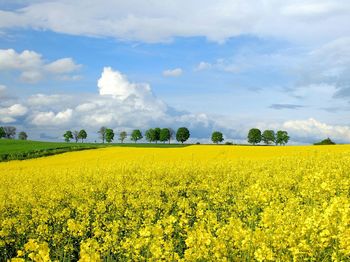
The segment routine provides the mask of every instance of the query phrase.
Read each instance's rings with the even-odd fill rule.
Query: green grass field
[[[68,143],[62,142],[51,142],[14,140],[10,139],[0,139],[0,161],[21,160],[46,156],[67,152],[99,148],[104,147],[116,146],[127,147],[155,147],[160,148],[179,147],[183,147],[188,145],[176,144],[167,144],[160,143],[156,144],[152,143],[126,143],[122,144],[118,143],[105,144],[99,143],[78,143],[72,142]]]

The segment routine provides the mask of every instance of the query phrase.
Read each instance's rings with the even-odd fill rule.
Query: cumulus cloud
[[[177,77],[182,75],[183,71],[181,68],[176,68],[174,69],[170,69],[163,71],[163,76],[168,77]]]
[[[180,126],[188,126],[191,130],[193,137],[207,137],[216,124],[216,122],[205,114],[195,114],[184,111],[180,111],[170,107],[154,95],[149,84],[132,82],[124,75],[120,72],[109,67],[105,67],[102,72],[100,77],[97,82],[98,90],[95,94],[76,95],[72,94],[68,95],[60,94],[51,95],[41,94],[32,95],[23,101],[23,105],[15,104],[5,108],[0,111],[1,122],[15,122],[20,120],[24,128],[29,128],[37,131],[38,139],[41,133],[49,134],[51,131],[55,137],[66,128],[73,129],[86,128],[93,136],[97,137],[96,130],[99,126],[104,125],[118,130],[122,127],[126,130],[130,131],[134,128],[139,128],[144,129],[155,126],[166,126],[176,128]]]
[[[73,111],[72,109],[67,109],[65,110],[57,113],[51,112],[53,111],[45,112],[35,112],[30,116],[31,120],[31,124],[38,126],[47,126],[45,127],[52,126],[61,126],[67,123],[72,119]]]
[[[16,118],[19,117],[23,116],[28,112],[28,108],[20,104],[14,104],[8,107],[0,107],[0,122],[7,123],[9,123],[16,122]]]
[[[306,120],[294,120],[283,122],[285,123],[281,126],[285,129],[290,133],[294,141],[303,141],[308,142],[312,141],[317,142],[317,140],[323,139],[329,137],[338,142],[350,142],[350,127],[346,126],[338,125],[331,125],[318,121],[313,118],[310,118]]]
[[[59,59],[51,63],[46,65],[45,67],[47,71],[56,74],[60,74],[73,72],[77,70],[82,66],[75,63],[72,58],[61,58],[63,59]]]
[[[349,24],[349,15],[350,3],[346,0],[321,0],[300,1],[288,0],[284,1],[244,0],[199,1],[195,0],[191,1],[180,0],[175,2],[153,0],[144,2],[134,0],[128,1],[121,1],[105,0],[102,5],[99,1],[82,0],[84,1],[54,0],[46,2],[26,2],[23,7],[12,10],[0,10],[0,29],[19,27],[30,27],[36,29],[46,29],[61,33],[91,36],[106,36],[121,39],[151,42],[168,41],[175,37],[204,36],[211,40],[221,42],[228,38],[243,34],[251,34],[269,36],[276,36],[301,41],[317,39],[329,39],[348,34],[350,29],[345,26],[338,26]]]
[[[16,71],[20,72],[20,78],[23,82],[32,83],[36,83],[42,79],[43,79],[46,73],[49,73],[53,75],[58,75],[62,77],[70,77],[63,74],[68,74],[76,71],[82,66],[75,63],[72,58],[65,58],[59,59],[48,64],[46,63],[41,54],[34,52],[36,51],[24,50],[23,52],[19,53],[12,49],[0,49],[0,71]]]

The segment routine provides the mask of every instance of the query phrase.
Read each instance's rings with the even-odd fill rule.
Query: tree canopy
[[[315,145],[333,145],[337,144],[333,141],[328,137],[328,138],[316,143],[313,144]]]
[[[222,133],[218,131],[214,131],[212,134],[211,138],[212,142],[217,144],[223,142],[224,140],[223,135]]]
[[[145,136],[145,137],[148,142],[152,142],[156,141],[156,133],[155,129],[151,128],[147,130],[146,129]]]
[[[275,143],[275,132],[272,130],[265,130],[262,135],[262,141],[267,145],[274,143]]]
[[[189,139],[190,135],[190,134],[189,130],[185,127],[180,127],[177,131],[176,136],[176,140],[179,142],[183,143]]]
[[[127,132],[123,131],[121,131],[119,135],[119,139],[121,142],[122,144],[124,141],[127,137]]]
[[[248,143],[255,145],[261,142],[262,136],[261,137],[261,132],[260,130],[256,128],[252,128],[251,130],[250,128],[248,135],[247,140],[248,138]]]
[[[169,129],[170,128],[162,128],[160,132],[159,140],[164,143],[167,141],[169,141],[170,144],[171,133]]]
[[[111,129],[107,128],[106,131],[105,135],[106,141],[106,142],[111,143],[113,141],[114,137],[114,133],[113,129]]]
[[[21,140],[27,140],[28,136],[26,132],[22,131],[18,134],[18,139]]]
[[[82,142],[82,143],[84,142],[82,141],[87,138],[87,133],[83,128],[81,131],[80,129],[78,136],[80,140],[81,138]]]
[[[16,132],[16,127],[12,126],[5,126],[4,125],[3,130],[5,134],[5,136],[4,137],[8,139],[12,139],[15,138]]]
[[[68,142],[70,142],[70,139],[73,139],[73,135],[71,131],[69,131],[69,130],[65,132],[63,136],[65,141]]]
[[[100,138],[102,141],[102,143],[104,143],[106,138],[106,129],[108,129],[104,126],[102,126],[99,130],[98,132],[100,136]]]
[[[276,145],[284,145],[288,143],[290,138],[287,131],[279,130],[278,132],[277,130],[276,137],[276,142],[275,140]]]
[[[136,129],[132,131],[131,136],[131,140],[135,142],[135,143],[139,140],[143,138],[141,131],[138,129]]]

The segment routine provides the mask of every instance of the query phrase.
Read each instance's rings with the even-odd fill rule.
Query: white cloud
[[[287,121],[281,126],[285,129],[291,134],[292,139],[296,141],[301,140],[318,142],[319,140],[324,139],[328,137],[338,142],[350,142],[350,126],[335,125],[331,125],[324,123],[318,121],[312,118],[310,118],[306,120],[295,120]]]
[[[0,114],[0,122],[7,124],[8,123],[12,123],[16,122],[16,119],[12,117],[6,116],[1,116]]]
[[[97,107],[96,104],[92,103],[85,103],[81,104],[76,107],[76,111],[81,112],[88,112],[92,111]]]
[[[150,85],[142,83],[134,83],[128,80],[127,77],[118,71],[109,67],[105,67],[98,81],[98,91],[96,94],[76,95],[51,95],[39,94],[33,95],[22,101],[27,110],[26,115],[22,109],[21,117],[19,112],[21,108],[17,105],[13,105],[5,109],[0,116],[1,121],[13,122],[20,121],[24,129],[37,130],[38,136],[43,132],[49,133],[54,132],[55,136],[65,129],[74,129],[85,128],[92,135],[88,137],[97,136],[96,129],[101,125],[105,125],[114,129],[122,127],[126,130],[130,130],[136,128],[144,129],[155,126],[166,126],[176,128],[180,126],[190,126],[193,136],[202,136],[203,132],[207,136],[215,122],[205,114],[194,114],[186,112],[181,112],[169,107],[161,100],[156,97],[153,93]],[[13,117],[7,113],[17,111],[17,114],[12,113]]]
[[[5,115],[13,117],[20,116],[22,116],[26,114],[28,110],[26,107],[20,104],[14,104],[9,107],[5,108],[0,108],[0,115]]]
[[[59,75],[75,72],[82,66],[75,63],[72,58],[64,58],[56,60],[51,63],[47,64],[46,63],[41,54],[34,52],[36,51],[24,50],[23,52],[19,53],[12,49],[0,49],[0,71],[17,71],[21,72],[20,76],[20,80],[24,82],[31,83],[36,83],[44,78],[45,73],[61,76]],[[68,75],[64,77],[68,79]]]
[[[170,69],[163,71],[163,76],[168,77],[177,77],[182,75],[183,71],[181,68],[176,68],[174,69]]]
[[[305,54],[303,58],[299,59],[299,62],[294,66],[295,74],[299,79],[297,84],[303,86],[316,86],[314,85],[323,86],[327,85],[335,87],[335,92],[332,94],[336,97],[347,98],[350,96],[350,37],[342,37],[329,42]]]
[[[27,104],[32,107],[45,106],[52,106],[59,103],[66,102],[65,105],[70,98],[70,97],[66,95],[54,95],[37,94],[30,96],[27,100]]]
[[[210,69],[212,66],[212,64],[207,62],[202,61],[196,66],[195,71],[200,71]]]
[[[45,67],[47,71],[56,74],[60,74],[73,72],[77,70],[82,66],[75,63],[72,58],[61,58],[63,59],[59,59],[51,63],[46,65]]]
[[[72,119],[73,111],[72,109],[67,109],[65,110],[57,113],[51,112],[53,111],[45,112],[34,112],[34,113],[31,117],[31,124],[38,126],[46,126],[44,127],[53,126],[59,126],[63,125],[67,123]]]
[[[331,15],[348,11],[350,11],[345,8],[345,10],[338,2],[322,1],[317,2],[313,2],[309,3],[305,2],[294,3],[286,6],[281,9],[281,13],[284,15],[298,17],[312,18],[317,17],[321,17],[326,18]]]
[[[207,0],[201,1],[193,0],[163,1],[153,0],[140,2],[136,0],[122,1],[105,0],[102,5],[100,1],[82,0],[83,1],[53,0],[46,2],[33,2],[22,8],[10,11],[0,11],[0,28],[29,27],[36,29],[48,29],[57,32],[77,35],[113,37],[124,40],[136,40],[148,42],[167,41],[175,37],[181,37],[204,36],[211,40],[221,42],[228,38],[243,34],[249,34],[281,37],[301,41],[312,41],[316,39],[329,39],[349,34],[350,29],[346,26],[338,26],[349,24],[349,15],[350,3],[346,0],[316,0],[302,1],[288,0],[284,1],[276,0],[239,0],[233,1],[227,0],[213,1]]]
[[[40,81],[43,77],[42,73],[39,71],[24,71],[20,76],[20,80],[27,83],[36,83]]]
[[[36,69],[42,66],[43,61],[42,60],[42,56],[39,54],[33,51],[25,50],[21,53],[17,53],[15,50],[11,49],[0,49],[0,70],[9,70],[14,69],[26,71],[29,70]]]
[[[99,80],[98,81],[99,94],[102,96],[111,96],[116,99],[121,100],[126,104],[136,109],[148,110],[152,111],[156,109],[156,110],[163,111],[166,107],[164,103],[153,95],[150,85],[142,83],[132,83],[128,81],[127,77],[122,74],[118,71],[114,70],[110,67],[105,67]]]
[[[8,107],[4,107],[0,108],[0,122],[7,123],[9,123],[16,122],[16,118],[19,117],[26,115],[27,111],[28,113],[28,108],[20,104],[14,104]]]

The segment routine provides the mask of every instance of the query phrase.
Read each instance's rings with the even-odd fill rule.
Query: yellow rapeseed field
[[[146,261],[306,261],[350,261],[350,146],[338,146],[242,147],[236,146],[191,146],[183,148],[133,148],[117,147],[68,153],[40,159],[0,163],[0,261]]]

